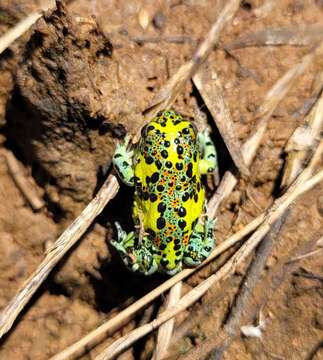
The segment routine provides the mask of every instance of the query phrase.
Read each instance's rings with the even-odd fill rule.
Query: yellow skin
[[[133,218],[138,230],[127,235],[117,223],[118,235],[118,240],[111,243],[118,249],[126,265],[133,271],[137,271],[148,275],[158,270],[172,275],[181,270],[183,262],[190,266],[198,265],[208,256],[214,247],[213,230],[214,222],[208,219],[202,219],[205,208],[205,192],[201,180],[201,175],[214,171],[217,166],[215,148],[207,133],[197,134],[192,123],[173,111],[165,111],[160,113],[148,124],[143,128],[141,141],[134,151],[127,151],[127,144],[117,146],[113,161],[116,169],[125,183],[135,186],[135,194],[133,210]]]

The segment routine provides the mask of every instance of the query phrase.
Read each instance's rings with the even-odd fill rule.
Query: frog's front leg
[[[120,224],[116,222],[115,224],[117,229],[118,241],[112,240],[111,243],[118,251],[124,263],[131,271],[143,273],[145,275],[150,275],[157,271],[158,265],[156,259],[152,250],[147,245],[149,242],[148,238],[145,235],[141,244],[137,244],[138,242],[137,236],[133,231],[128,234],[121,228]]]
[[[115,168],[123,182],[130,186],[134,186],[134,180],[133,157],[134,153],[132,150],[128,150],[129,140],[130,142],[130,137],[127,135],[125,138],[124,143],[120,144],[117,144],[115,152],[112,160]]]
[[[209,256],[215,245],[213,234],[214,224],[215,226],[215,220],[206,219],[204,224],[198,222],[196,225],[190,238],[189,243],[184,251],[183,259],[185,264],[189,266],[197,266],[202,262]]]
[[[201,156],[201,158],[199,162],[199,169],[200,173],[204,175],[207,174],[217,172],[218,170],[217,155],[216,150],[214,144],[209,135],[208,131],[205,131],[198,134],[198,139]]]

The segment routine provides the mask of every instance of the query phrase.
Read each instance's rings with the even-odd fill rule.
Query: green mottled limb
[[[113,158],[113,164],[122,181],[129,186],[134,186],[134,180],[133,157],[134,153],[132,150],[128,151],[128,145],[130,140],[130,136],[126,136],[124,143],[117,144],[115,152]]]
[[[215,246],[215,242],[213,234],[214,224],[215,226],[215,220],[211,220],[207,218],[204,224],[198,223],[195,227],[192,234],[188,245],[185,250],[183,259],[185,264],[189,266],[197,266],[205,260],[210,254]]]
[[[199,164],[199,169],[201,174],[207,174],[216,172],[218,167],[217,158],[216,148],[207,131],[198,134],[198,140],[200,149],[200,153],[202,154]]]
[[[158,270],[158,266],[156,258],[151,250],[147,245],[148,240],[145,236],[141,244],[136,245],[137,241],[137,236],[133,231],[128,234],[123,230],[119,223],[115,223],[117,229],[118,241],[112,240],[110,245],[114,246],[119,253],[123,261],[127,268],[133,272],[139,272],[145,275],[150,275]]]

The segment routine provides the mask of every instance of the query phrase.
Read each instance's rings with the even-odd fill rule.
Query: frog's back
[[[195,131],[190,121],[183,119],[182,116],[172,111],[166,111],[159,114],[144,128],[139,146],[135,156],[136,202],[135,211],[142,214],[134,214],[138,217],[142,216],[144,228],[160,251],[160,264],[167,270],[174,269],[181,260],[184,248],[188,243],[193,229],[203,209],[204,199],[204,189],[201,183],[198,165],[200,155]]]

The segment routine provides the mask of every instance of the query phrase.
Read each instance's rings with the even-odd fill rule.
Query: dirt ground
[[[140,127],[141,115],[161,85],[192,55],[199,40],[203,39],[223,7],[225,0],[114,1],[110,0],[74,0],[54,11],[49,11],[25,34],[0,56],[0,155],[11,151],[19,162],[20,170],[36,194],[46,205],[36,212],[16,185],[5,156],[0,157],[0,309],[6,305],[19,287],[38,265],[48,247],[93,197],[110,170],[111,159],[116,141],[128,132],[133,133]],[[114,235],[114,220],[118,221],[131,228],[132,191],[122,185],[118,195],[107,207],[77,246],[72,249],[42,286],[1,344],[0,359],[47,359],[79,339],[130,303],[139,298],[165,280],[160,274],[145,279],[127,271],[108,243]],[[323,270],[322,253],[296,262],[286,270],[284,266],[301,248],[323,235],[323,183],[300,198],[292,207],[254,294],[254,307],[267,321],[261,338],[240,336],[225,353],[222,359],[323,359]],[[255,113],[271,86],[310,50],[311,46],[253,46],[232,50],[230,54],[222,48],[243,35],[270,28],[318,24],[323,26],[323,2],[318,0],[277,0],[269,13],[256,16],[264,0],[243,1],[236,17],[223,33],[219,46],[207,59],[224,84],[224,95],[232,114],[238,139],[243,142],[255,126]],[[302,123],[313,99],[318,77],[323,68],[322,59],[318,59],[297,82],[271,117],[268,129],[252,166],[250,181],[241,180],[219,211],[215,236],[219,243],[270,206],[277,194],[285,157],[284,146],[295,128]],[[170,355],[174,359],[195,346],[203,346],[203,341],[215,336],[226,317],[243,278],[245,265],[228,280],[211,290],[196,304],[177,318]],[[20,19],[40,5],[42,1],[0,0],[0,33],[4,33]],[[192,83],[187,83],[173,108],[192,117],[202,111],[210,118],[198,92]],[[146,359],[151,358],[155,337],[151,334],[122,355],[119,359]],[[140,323],[149,311],[139,314],[118,332],[81,358],[91,359],[105,346]],[[199,271],[185,281],[185,292],[207,277],[219,265],[219,261]],[[232,164],[224,145],[218,141],[219,169],[222,175]],[[163,301],[159,300],[152,306],[150,316],[154,316]]]

